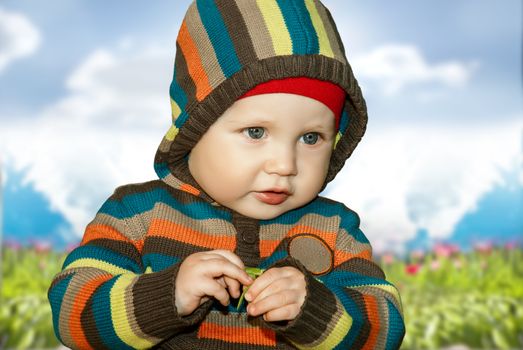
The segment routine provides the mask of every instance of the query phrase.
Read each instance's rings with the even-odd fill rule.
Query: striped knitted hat
[[[241,96],[261,83],[291,77],[307,77],[331,82],[343,88],[347,94],[340,118],[338,132],[329,168],[324,186],[334,178],[357,145],[365,131],[367,120],[366,104],[345,55],[344,47],[329,10],[319,0],[196,0],[191,3],[181,25],[176,42],[176,53],[173,78],[170,88],[172,112],[172,125],[162,140],[155,157],[155,169],[159,177],[174,187],[192,188],[195,194],[201,194],[188,172],[186,158],[192,148],[212,124]]]

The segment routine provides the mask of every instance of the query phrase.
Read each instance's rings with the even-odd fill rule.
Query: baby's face
[[[333,112],[321,102],[301,95],[278,93],[251,96],[236,101],[207,131],[192,150],[189,159],[189,168],[194,178],[206,193],[220,204],[251,218],[262,219],[271,219],[283,213],[304,205],[316,197],[324,182],[328,169],[335,136],[335,122]]]

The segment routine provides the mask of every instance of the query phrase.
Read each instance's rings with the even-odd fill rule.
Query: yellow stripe
[[[328,57],[334,58],[334,53],[333,53],[327,33],[320,16],[315,5],[314,0],[305,0],[306,6],[310,14],[312,22],[318,36],[320,50],[320,54],[324,55]]]
[[[110,298],[111,312],[114,329],[118,337],[124,342],[131,347],[140,349],[149,348],[155,345],[154,343],[146,339],[140,337],[134,333],[128,316],[129,312],[126,306],[125,299],[125,291],[133,282],[138,277],[133,274],[125,274],[120,276],[113,286],[110,293]]]
[[[332,349],[336,347],[344,338],[348,333],[352,325],[353,321],[350,315],[343,309],[343,313],[335,326],[327,338],[322,342],[316,346],[310,347],[294,343],[295,346],[300,349],[308,349],[317,350]]]
[[[342,136],[341,132],[338,132],[336,136],[333,149],[336,149],[336,147]]]
[[[292,43],[290,35],[282,14],[276,1],[274,0],[257,0],[257,4],[261,12],[272,39],[274,50],[276,55],[288,55],[292,54]]]
[[[173,141],[177,135],[179,131],[179,130],[176,126],[172,125],[171,126],[165,136],[165,138],[169,141]]]
[[[171,98],[170,100],[171,104],[172,118],[173,122],[178,118],[182,111],[178,104]]]
[[[89,267],[99,269],[109,273],[113,275],[123,274],[124,273],[128,273],[129,271],[112,264],[95,259],[87,258],[79,259],[73,262],[64,268],[64,269]]]

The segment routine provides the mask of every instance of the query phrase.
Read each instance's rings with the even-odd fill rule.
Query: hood
[[[340,120],[340,124],[326,179],[323,188],[335,177],[359,142],[365,131],[367,120],[367,109],[359,86],[346,57],[344,47],[330,12],[319,0],[263,0],[196,0],[191,3],[183,20],[177,37],[173,79],[170,88],[170,98],[172,110],[172,124],[161,142],[155,157],[155,170],[159,177],[174,187],[205,197],[189,173],[186,160],[191,149],[212,124],[242,95],[260,83],[275,79],[304,76],[336,83],[348,93]]]

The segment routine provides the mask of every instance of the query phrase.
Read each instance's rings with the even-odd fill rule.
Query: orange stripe
[[[213,249],[227,249],[233,251],[236,246],[236,237],[225,235],[212,235],[203,233],[182,225],[174,223],[168,220],[154,219],[151,223],[149,230],[149,236],[157,236],[180,241],[185,243]]]
[[[281,240],[260,240],[259,246],[260,254],[261,257],[266,257],[270,256],[281,242]]]
[[[363,258],[367,260],[372,260],[371,257],[371,252],[370,250],[366,250],[362,251],[359,253],[355,254],[340,250],[336,250],[335,252],[334,263],[334,267],[336,267],[342,263],[350,259],[355,258]]]
[[[232,343],[239,343],[259,345],[274,346],[276,345],[276,337],[275,332],[269,329],[256,327],[231,327],[223,326],[211,323],[204,322],[199,326],[198,338],[207,338],[216,339]]]
[[[366,310],[367,316],[369,320],[370,326],[370,333],[366,343],[365,344],[362,349],[367,349],[371,350],[375,348],[375,345],[378,339],[380,328],[380,323],[378,307],[376,299],[374,296],[364,294],[363,296],[365,305],[366,305]]]
[[[182,190],[192,194],[196,196],[198,196],[200,195],[200,191],[194,187],[188,184],[181,184],[180,186],[180,190]]]
[[[99,224],[91,224],[87,226],[84,236],[80,245],[84,245],[93,240],[98,239],[108,239],[130,243],[136,247],[139,252],[141,252],[143,247],[144,241],[143,239],[137,240],[130,240],[124,236],[112,226]]]
[[[187,65],[188,71],[196,87],[196,97],[198,101],[202,101],[211,91],[212,89],[209,82],[209,79],[203,66],[198,51],[198,49],[189,32],[187,26],[185,19],[182,23],[179,33],[177,41],[182,51]]]
[[[69,320],[69,329],[72,337],[78,348],[85,349],[93,349],[85,336],[81,323],[81,316],[87,302],[97,288],[106,281],[113,277],[110,275],[104,275],[95,278],[85,284],[78,292],[74,300]]]

